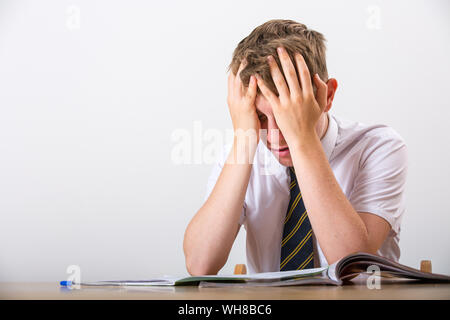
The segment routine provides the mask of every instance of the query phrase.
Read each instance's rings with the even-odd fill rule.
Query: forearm
[[[310,222],[316,237],[327,260],[331,264],[346,255],[358,251],[369,251],[368,234],[365,224],[346,197],[335,178],[317,135],[312,134],[306,136],[295,146],[291,148],[293,163],[298,181]]]
[[[236,157],[241,157],[245,151],[245,157],[252,159],[256,148],[250,148],[246,146],[239,148],[234,143],[227,160],[213,189],[207,200],[191,221],[186,231],[184,241],[184,249],[188,271],[192,274],[216,274],[223,266],[226,262],[239,228],[239,221],[251,172],[252,166],[249,161],[241,162],[236,162]]]

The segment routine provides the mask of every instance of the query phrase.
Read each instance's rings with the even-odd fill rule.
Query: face
[[[271,151],[281,164],[285,166],[293,166],[291,155],[287,144],[281,131],[278,127],[273,114],[271,105],[269,103],[261,94],[258,94],[255,101],[256,108],[262,129],[267,130],[267,140],[263,136],[262,139],[267,148]],[[323,112],[316,126],[316,131],[319,137],[322,137],[326,131],[328,123],[328,119],[325,112]]]

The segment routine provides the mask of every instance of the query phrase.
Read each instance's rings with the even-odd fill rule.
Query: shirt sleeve
[[[231,149],[231,145],[226,145],[223,150],[223,154],[220,160],[215,163],[212,168],[208,179],[206,187],[206,191],[204,201],[206,201],[210,195],[214,187],[223,168],[225,162]],[[245,200],[243,206],[238,224],[240,225],[244,224],[246,211],[246,207]]]
[[[365,212],[377,215],[385,219],[390,225],[393,231],[397,234],[400,230],[401,221],[404,210],[404,193],[407,171],[407,148],[402,138],[393,131],[386,131],[380,135],[374,136],[368,138],[367,145],[360,159],[360,168],[355,178],[353,189],[350,195],[349,200],[354,208],[358,212]]]

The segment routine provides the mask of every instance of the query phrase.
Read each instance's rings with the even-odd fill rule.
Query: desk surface
[[[450,299],[450,284],[403,283],[382,281],[380,289],[369,289],[363,279],[352,284],[339,287],[326,285],[309,285],[282,287],[247,287],[205,288],[194,286],[172,287],[84,287],[72,290],[60,287],[58,283],[0,283],[0,299],[57,299],[84,299],[88,300],[95,299],[139,299],[196,300],[244,300],[248,299],[263,300],[275,300],[284,299],[289,300],[306,299],[330,299],[334,300],[345,299],[385,299],[389,300],[402,299]]]

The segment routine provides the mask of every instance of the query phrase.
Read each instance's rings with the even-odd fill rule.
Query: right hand
[[[243,59],[236,75],[235,76],[231,70],[228,79],[228,94],[227,101],[232,121],[235,134],[242,129],[244,133],[254,129],[258,143],[259,140],[260,122],[256,110],[255,102],[257,90],[257,83],[254,75],[251,76],[248,87],[245,88],[240,78],[240,73],[246,65],[245,59]]]

